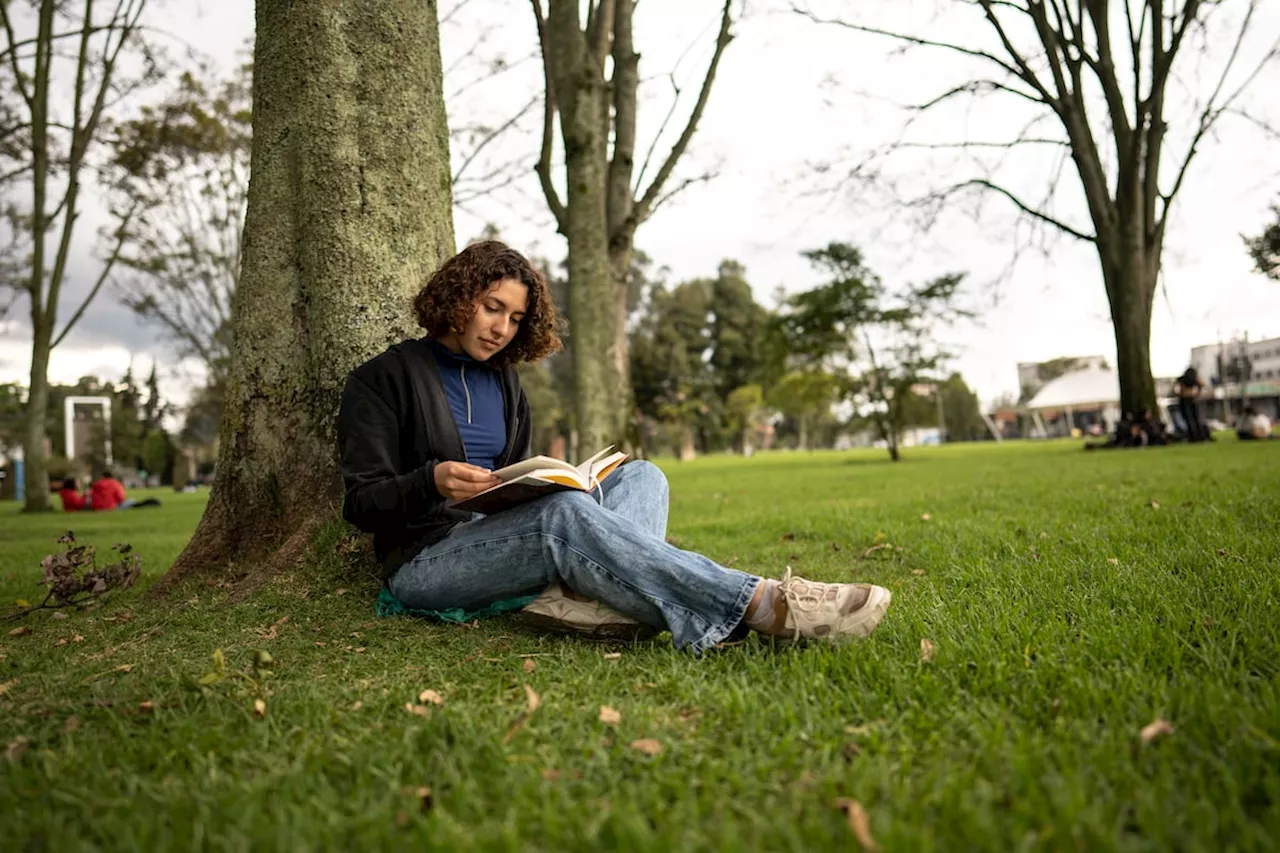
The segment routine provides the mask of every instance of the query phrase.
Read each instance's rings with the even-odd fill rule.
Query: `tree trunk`
[[[33,342],[29,390],[25,416],[24,451],[24,477],[25,483],[24,512],[43,512],[52,510],[50,495],[46,447],[47,413],[49,385],[47,373],[50,354],[51,333],[38,318],[38,312],[33,309]]]
[[[1140,247],[1128,248],[1117,261],[1109,264],[1102,247],[1104,279],[1108,295],[1116,345],[1121,411],[1127,414],[1145,409],[1156,410],[1155,385],[1150,365],[1151,315],[1158,277],[1158,261],[1152,261],[1152,255]],[[1157,248],[1154,257],[1160,256]]]
[[[608,165],[608,86],[580,28],[577,3],[553,2],[549,7],[545,33],[547,55],[553,78],[565,151],[566,186],[564,233],[568,243],[569,331],[575,390],[574,406],[579,453],[584,456],[618,440],[618,388],[615,366],[615,287],[610,262],[606,201]]]
[[[252,165],[244,233],[243,266],[233,311],[234,343],[221,431],[217,477],[208,507],[193,538],[160,586],[163,591],[188,574],[231,563],[250,573],[248,590],[277,569],[304,555],[318,526],[336,518],[341,492],[336,460],[334,424],[341,388],[349,371],[393,342],[414,335],[410,300],[436,267],[454,251],[447,127],[443,101],[436,3],[417,0],[348,0],[342,4],[257,0]],[[257,569],[251,564],[274,552],[275,556]]]

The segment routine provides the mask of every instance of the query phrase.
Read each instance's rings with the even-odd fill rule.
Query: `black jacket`
[[[343,518],[372,536],[384,579],[423,549],[445,537],[454,524],[470,519],[471,514],[448,509],[434,482],[435,464],[445,461],[465,461],[464,445],[444,393],[434,356],[424,340],[413,339],[391,346],[387,351],[352,370],[343,389],[337,425],[338,450],[344,485]],[[515,368],[508,366],[500,369],[507,426],[506,447],[496,463],[499,468],[529,456],[532,417]]]

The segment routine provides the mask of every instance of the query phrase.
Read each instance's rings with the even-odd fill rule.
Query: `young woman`
[[[465,498],[498,484],[491,471],[528,456],[531,432],[530,410],[514,365],[539,359],[559,349],[558,318],[543,278],[521,254],[493,240],[471,245],[441,266],[413,302],[424,337],[398,343],[352,372],[343,391],[337,432],[345,488],[344,517],[372,536],[388,590],[408,609],[482,611],[497,604],[537,595],[525,611],[589,632],[595,623],[636,624],[670,630],[675,646],[699,652],[748,629],[776,636],[833,640],[867,636],[883,618],[891,598],[889,591],[872,585],[815,583],[790,575],[776,581],[726,568],[701,555],[667,544],[668,484],[658,467],[636,460],[618,468],[596,493],[561,492],[493,515],[479,516],[450,509],[446,502]]]

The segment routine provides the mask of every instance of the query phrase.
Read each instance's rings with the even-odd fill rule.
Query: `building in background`
[[[1270,338],[1256,341],[1240,338],[1235,340],[1197,346],[1191,349],[1189,365],[1195,369],[1206,387],[1202,397],[1205,417],[1219,420],[1231,425],[1248,404],[1276,420],[1280,415],[1280,338]]]

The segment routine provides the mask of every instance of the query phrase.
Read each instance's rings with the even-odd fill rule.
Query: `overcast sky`
[[[923,234],[873,186],[829,190],[841,170],[899,134],[905,114],[894,104],[924,100],[955,85],[969,68],[937,53],[899,50],[891,43],[837,28],[821,27],[753,0],[749,17],[738,24],[692,148],[676,179],[715,169],[715,179],[688,189],[641,228],[636,243],[676,280],[713,274],[721,258],[740,259],[760,301],[771,306],[775,289],[800,290],[819,283],[799,253],[837,239],[859,244],[886,281],[914,281],[952,271],[969,272],[972,302],[984,311],[981,325],[945,334],[961,350],[956,365],[986,401],[1017,387],[1015,362],[1099,353],[1114,359],[1114,346],[1098,264],[1091,246],[1065,239],[1027,254],[1008,272],[1018,234],[1011,208],[996,201],[958,206]],[[1238,120],[1227,120],[1203,148],[1177,203],[1167,241],[1164,285],[1154,309],[1152,367],[1159,376],[1184,370],[1191,347],[1244,331],[1252,338],[1280,336],[1280,287],[1251,272],[1240,234],[1259,232],[1280,189],[1280,144]],[[670,71],[686,97],[658,147],[660,155],[678,132],[710,52],[720,5],[712,0],[647,0],[639,5],[636,38],[645,82],[640,120],[641,150],[654,137],[671,100]],[[193,372],[177,364],[156,337],[106,292],[52,357],[51,379],[70,382],[87,372],[116,379],[131,360],[142,373],[158,358],[169,395],[180,400]],[[462,88],[484,58],[529,56],[534,49],[531,11],[526,0],[472,0],[442,31],[446,68],[482,40],[476,59],[460,61],[447,90]],[[176,56],[194,45],[229,70],[253,28],[252,0],[173,0],[152,10],[152,23],[171,34]],[[559,260],[564,252],[531,176],[455,217],[459,245],[478,234],[488,220],[521,249]],[[528,60],[498,77],[468,88],[449,108],[452,122],[500,121],[540,91],[540,67]],[[954,108],[917,129],[916,141],[942,141],[1015,132],[1025,114],[1017,106],[995,101]],[[861,21],[937,33],[964,33],[965,20],[934,16],[937,1],[851,3],[817,0],[812,7],[830,12],[857,7]],[[90,197],[67,280],[64,318],[95,276],[94,235],[102,220]],[[23,306],[0,327],[0,381],[25,380],[29,367],[29,324]],[[942,185],[952,162],[908,154],[885,165],[903,194]],[[1044,194],[1048,157],[1030,154],[1009,160],[1001,179],[1032,198]],[[1280,4],[1265,2],[1246,45],[1255,59],[1280,33]],[[524,131],[494,147],[492,162],[523,157],[536,149],[540,128],[535,109]],[[1226,46],[1220,39],[1174,93],[1184,98],[1212,73]],[[1087,227],[1069,170],[1054,213]],[[1247,104],[1280,124],[1280,107],[1256,96]],[[1280,82],[1280,68],[1261,77],[1255,95]],[[1186,127],[1174,127],[1169,139],[1186,140]],[[814,172],[817,163],[834,164],[825,176]]]

